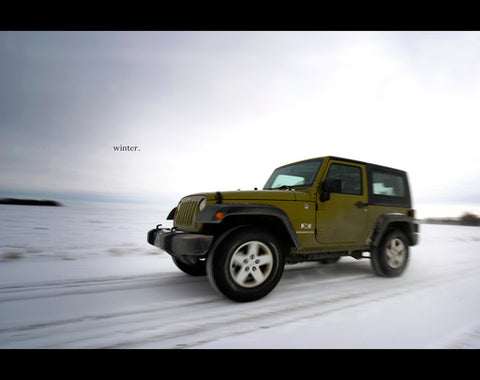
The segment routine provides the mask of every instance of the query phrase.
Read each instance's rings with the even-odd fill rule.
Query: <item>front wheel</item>
[[[371,253],[371,262],[373,270],[377,275],[387,277],[395,277],[401,275],[405,269],[407,265],[409,257],[409,247],[407,239],[404,233],[399,230],[394,230],[387,233],[382,239],[378,247],[374,248]]]
[[[233,232],[222,241],[216,250],[207,257],[207,275],[212,286],[226,296],[235,301],[242,302],[254,301],[267,295],[277,284],[283,272],[285,261],[282,245],[276,237],[270,233],[253,227],[238,230]]]

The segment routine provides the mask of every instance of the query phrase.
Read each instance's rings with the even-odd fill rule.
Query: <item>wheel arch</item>
[[[266,230],[275,235],[285,244],[288,244],[298,249],[302,248],[301,243],[286,213],[282,210],[274,206],[266,205],[244,204],[217,204],[208,206],[198,214],[196,221],[198,223],[210,224],[214,226],[218,237],[214,240],[222,240],[231,232],[242,227],[252,226]],[[222,218],[217,217],[217,213],[222,213]]]
[[[375,247],[379,245],[384,235],[393,230],[397,229],[403,232],[407,239],[410,246],[415,245],[414,235],[414,227],[412,221],[410,217],[404,214],[396,213],[391,213],[382,215],[377,222],[372,237],[372,247]]]

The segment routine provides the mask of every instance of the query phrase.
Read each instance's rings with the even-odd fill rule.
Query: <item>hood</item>
[[[285,190],[249,190],[245,191],[239,190],[237,191],[220,191],[223,200],[229,202],[233,202],[252,201],[256,200],[263,201],[269,200],[284,201],[293,201],[297,200],[297,196],[300,192]],[[211,193],[196,194],[206,196],[208,200],[215,200],[218,192],[209,192]]]

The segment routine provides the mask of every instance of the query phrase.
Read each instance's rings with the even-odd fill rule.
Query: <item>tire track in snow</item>
[[[165,302],[116,312],[85,315],[67,319],[53,319],[44,323],[21,325],[0,330],[2,346],[33,348],[131,348],[148,346],[158,348],[180,348],[193,347],[229,336],[233,336],[335,312],[369,302],[377,302],[390,297],[429,288],[449,281],[462,280],[469,276],[478,276],[478,269],[466,266],[455,267],[455,271],[439,276],[432,272],[427,276],[411,281],[405,276],[394,279],[384,279],[365,273],[326,278],[316,277],[325,271],[316,267],[285,271],[284,277],[275,291],[266,298],[252,303],[242,304],[235,303],[215,294]],[[163,277],[152,275],[73,281],[65,283],[48,283],[6,288],[0,292],[0,302],[15,302],[38,296],[53,297],[60,295],[74,296],[92,292],[106,292],[135,287],[146,288],[170,286],[207,281],[203,278],[193,278],[174,274]]]
[[[131,337],[132,333],[145,330],[150,331],[158,330],[158,325],[166,326],[167,332],[161,332],[166,338],[187,335],[195,322],[203,326],[202,320],[206,318],[212,321],[211,326],[222,323],[215,314],[229,314],[231,310],[240,307],[245,308],[244,304],[237,304],[218,295],[212,290],[210,294],[205,296],[165,302],[149,307],[134,308],[124,311],[82,315],[73,318],[61,319],[54,318],[44,322],[20,325],[0,329],[0,334],[4,335],[0,341],[2,346],[12,344],[18,347],[86,347],[91,348],[104,347],[106,341],[112,341],[108,336],[122,334]],[[18,302],[39,297],[55,297],[67,295],[71,297],[78,295],[143,287],[150,288],[173,287],[177,284],[192,286],[199,282],[207,282],[206,278],[192,278],[178,273],[162,278],[151,275],[128,278],[108,278],[77,281],[44,283],[25,286],[8,287],[0,292],[3,302]],[[345,277],[331,279],[316,279],[316,285],[345,281]],[[116,340],[112,342],[113,346],[121,345],[126,340],[122,338],[120,343]],[[311,270],[307,269],[302,270],[302,277],[308,274]],[[306,284],[301,282],[296,287],[304,288]],[[349,276],[352,281],[359,276]],[[253,314],[249,313],[247,318],[251,318]],[[213,310],[206,314],[205,310]],[[185,331],[185,324],[189,325]],[[171,329],[175,325],[175,332]]]
[[[170,331],[166,333],[158,333],[147,337],[143,337],[114,345],[105,346],[102,348],[133,348],[138,347],[165,348],[190,348],[230,336],[239,335],[274,326],[276,327],[290,323],[337,312],[367,303],[378,302],[389,298],[419,291],[457,280],[463,280],[471,276],[478,276],[478,271],[475,269],[463,270],[442,277],[432,276],[411,282],[407,285],[401,283],[401,278],[393,279],[378,279],[386,281],[399,281],[401,287],[391,287],[381,288],[377,281],[372,282],[370,276],[361,276],[354,279],[350,279],[348,284],[344,283],[338,288],[328,290],[329,295],[311,299],[312,293],[305,295],[299,299],[297,291],[293,291],[294,295],[288,296],[287,292],[282,292],[281,297],[269,301],[259,310],[243,310],[239,313],[231,316],[222,315],[203,321],[201,317],[208,317],[208,315],[197,315],[196,318],[191,318],[192,325]],[[284,300],[296,300],[287,305]]]
[[[125,276],[116,276],[64,281],[57,281],[7,286],[0,289],[0,303],[5,302],[18,301],[48,297],[66,295],[78,295],[92,293],[103,292],[146,287],[168,285],[173,285],[184,282],[185,276],[173,273],[164,275],[153,274]]]

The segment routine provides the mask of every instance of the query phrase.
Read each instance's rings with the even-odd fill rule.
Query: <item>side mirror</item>
[[[330,179],[325,181],[322,187],[323,192],[321,193],[320,197],[320,201],[323,202],[330,200],[330,193],[340,193],[342,188],[342,180],[340,179]]]

